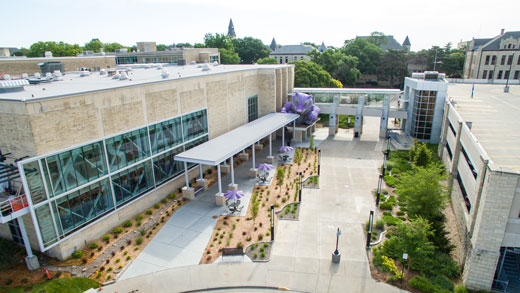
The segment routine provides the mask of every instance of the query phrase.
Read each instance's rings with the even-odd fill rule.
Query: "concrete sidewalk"
[[[385,143],[378,140],[379,120],[368,118],[361,139],[353,139],[352,131],[341,130],[334,138],[330,137],[321,143],[322,155],[322,173],[320,179],[320,189],[304,189],[299,221],[280,221],[276,228],[275,239],[271,261],[266,263],[220,263],[208,265],[196,265],[164,270],[118,282],[104,288],[106,292],[128,292],[137,288],[141,292],[178,292],[219,287],[252,286],[261,286],[273,288],[285,287],[291,290],[307,292],[401,292],[398,288],[376,281],[371,277],[365,247],[363,224],[368,218],[369,212],[375,205],[371,191],[377,184],[379,167],[382,161],[382,149]],[[335,247],[336,231],[338,227],[342,230],[339,247],[342,257],[340,264],[331,264],[331,254]],[[322,135],[328,128],[318,129],[318,136]],[[249,292],[248,288],[236,291]]]

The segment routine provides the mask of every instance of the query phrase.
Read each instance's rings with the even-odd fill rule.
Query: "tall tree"
[[[210,48],[223,48],[229,50],[233,50],[233,41],[232,43],[233,38],[230,36],[223,34],[216,33],[215,35],[211,34],[212,33],[207,33],[204,38],[204,41],[205,47]]]
[[[407,62],[407,57],[406,52],[402,51],[395,50],[389,49],[388,51],[382,54],[378,68],[378,80],[387,80],[392,88],[395,84],[399,85],[404,82],[404,78],[408,75]]]
[[[125,48],[124,46],[116,42],[112,43],[105,43],[103,44],[103,48],[105,52],[114,52],[118,49]]]
[[[377,74],[377,67],[378,67],[380,58],[383,52],[378,46],[372,43],[365,39],[357,38],[357,39],[345,41],[345,46],[341,49],[344,54],[357,57],[359,61],[357,68],[359,69],[362,74]]]
[[[240,59],[239,55],[232,50],[233,49],[219,48],[218,50],[220,54],[220,60],[222,64],[238,64],[240,63]]]
[[[265,46],[261,40],[250,37],[246,37],[242,39],[238,38],[233,39],[232,41],[235,52],[239,55],[241,64],[252,64],[259,59],[268,57],[270,50]]]
[[[100,52],[100,49],[105,47],[104,46],[103,43],[98,39],[92,39],[92,40],[84,45],[84,50],[92,51],[96,53]]]
[[[336,87],[342,87],[341,82],[333,79],[328,72],[324,70],[321,66],[311,61],[301,60],[293,63],[295,66],[295,87],[317,87],[321,88]]]
[[[345,55],[342,51],[329,49],[321,53],[316,50],[314,50],[308,53],[312,61],[318,64],[324,68],[332,77],[340,81],[345,85],[354,86],[356,82],[359,78],[361,74],[359,70],[357,69],[358,61],[357,57]]]
[[[32,44],[27,52],[27,57],[40,57],[44,56],[45,51],[50,51],[54,54],[52,55],[58,57],[65,56],[75,56],[82,51],[79,45],[75,44],[72,45],[67,43],[61,42],[57,43],[53,41],[41,42],[42,41]]]

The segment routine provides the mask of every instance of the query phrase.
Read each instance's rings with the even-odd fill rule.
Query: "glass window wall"
[[[181,118],[179,117],[167,121],[155,124],[149,127],[150,138],[151,144],[152,153],[156,154],[173,147],[182,143],[182,137]]]
[[[141,129],[133,131],[107,139],[106,140],[106,146],[110,167],[110,171],[113,172],[145,158],[149,156],[149,145],[147,129],[142,127]]]
[[[431,138],[431,134],[434,111],[436,99],[437,91],[422,91],[420,90],[415,92],[412,121],[412,136],[419,139],[429,140]]]
[[[248,98],[248,122],[254,121],[255,120],[258,118],[258,96],[256,95]]]
[[[42,202],[47,199],[43,183],[39,166],[37,160],[32,162],[26,163],[23,167],[25,176],[29,190],[31,198],[33,204],[36,204]]]
[[[205,134],[208,132],[207,115],[207,110],[202,110],[196,112],[185,115],[184,114],[182,118],[183,122],[184,141],[187,141]]]
[[[181,174],[183,171],[184,173],[183,163],[179,161],[174,161],[174,156],[182,152],[184,148],[179,147],[175,149],[154,158],[153,161],[154,172],[156,184],[158,185],[164,182],[169,179]]]
[[[147,191],[154,187],[154,186],[151,164],[150,160],[123,171],[111,177],[117,206],[120,206],[126,202],[137,197]]]
[[[48,204],[45,204],[35,209],[35,213],[37,220],[39,229],[43,244],[45,246],[51,245],[57,241],[57,235],[54,226],[49,206]]]

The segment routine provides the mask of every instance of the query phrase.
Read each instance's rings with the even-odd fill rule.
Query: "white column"
[[[187,162],[184,162],[185,174],[186,188],[189,188],[189,180],[188,171]]]
[[[199,164],[200,179],[203,179],[203,169],[202,164]]]
[[[253,169],[257,168],[255,166],[255,145],[253,142],[252,149],[252,167]]]
[[[18,225],[20,229],[21,232],[24,245],[25,248],[27,253],[27,257],[31,258],[32,257],[33,257],[32,249],[31,248],[30,243],[26,230],[22,217],[18,217],[17,219]]]
[[[221,173],[220,164],[217,165],[218,182],[219,194],[222,194],[221,177]]]
[[[231,171],[231,184],[235,185],[233,184],[235,184],[234,177],[234,168],[233,157],[232,155],[230,159]]]
[[[269,134],[269,156],[272,156],[272,134],[273,133]]]
[[[282,127],[282,146],[284,146],[284,139],[285,127],[286,126]]]

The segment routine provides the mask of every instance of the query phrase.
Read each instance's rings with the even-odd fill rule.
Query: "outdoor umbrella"
[[[293,150],[293,148],[289,146],[282,146],[280,149],[281,152],[288,152]]]
[[[227,190],[225,194],[224,195],[225,198],[229,200],[236,200],[244,196],[244,195],[243,191],[239,190]]]
[[[273,169],[273,165],[265,163],[264,163],[257,165],[257,169],[263,171],[268,171],[272,169]]]

